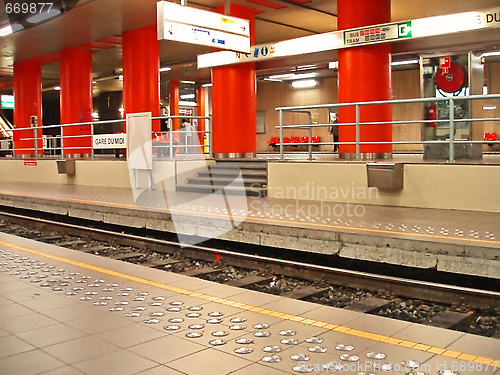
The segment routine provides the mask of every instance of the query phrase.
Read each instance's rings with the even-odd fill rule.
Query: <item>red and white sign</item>
[[[451,57],[441,57],[440,60],[440,67],[442,70],[442,74],[448,74],[451,66]]]
[[[33,159],[26,159],[28,160],[24,160],[24,165],[27,166],[37,166],[37,160]]]

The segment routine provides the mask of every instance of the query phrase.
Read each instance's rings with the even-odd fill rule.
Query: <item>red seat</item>
[[[283,139],[283,143],[290,143],[289,137],[284,137]]]
[[[312,136],[311,144],[312,143],[319,143],[320,141],[320,137],[318,136]]]
[[[309,143],[309,137],[307,136],[302,136],[300,139],[300,143]]]
[[[485,133],[483,138],[485,142],[486,141],[495,141],[497,137],[497,134],[495,133]]]
[[[271,137],[271,138],[267,143],[271,146],[275,146],[280,142],[279,137]]]
[[[300,140],[298,136],[293,136],[290,138],[290,142],[293,143],[300,143]]]

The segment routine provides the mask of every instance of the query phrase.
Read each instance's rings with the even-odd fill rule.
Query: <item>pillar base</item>
[[[361,160],[365,160],[384,159],[392,159],[394,154],[390,153],[361,153]],[[339,159],[344,160],[355,160],[356,158],[356,154],[354,153],[339,153]]]
[[[213,155],[215,159],[233,159],[250,158],[254,158],[256,157],[256,153],[217,153]]]

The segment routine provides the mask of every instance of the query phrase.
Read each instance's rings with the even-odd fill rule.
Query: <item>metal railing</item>
[[[455,102],[482,100],[500,99],[500,95],[474,95],[476,96],[444,97],[424,98],[378,101],[372,101],[301,106],[275,108],[279,113],[279,125],[275,127],[279,130],[279,142],[280,160],[284,160],[284,147],[298,144],[284,143],[284,130],[293,129],[309,129],[309,141],[299,143],[303,146],[308,146],[308,159],[312,161],[312,147],[324,145],[355,145],[355,161],[361,161],[361,145],[396,145],[409,144],[420,145],[449,143],[448,161],[452,164],[455,160],[455,144],[500,144],[500,140],[491,141],[479,140],[464,140],[455,138],[455,131],[458,124],[480,122],[500,122],[500,117],[486,118],[455,118]],[[447,127],[440,127],[440,129],[449,129],[449,136],[447,140],[390,141],[373,142],[361,141],[362,127],[387,124],[393,125],[432,124],[447,124]],[[421,103],[422,104],[446,102],[451,109],[447,118],[435,119],[414,119],[391,121],[361,121],[361,108],[376,105],[389,105]],[[331,127],[332,125],[341,127],[346,126],[355,126],[356,137],[354,141],[346,142],[312,142],[312,128]],[[354,107],[356,121],[349,123],[332,123],[317,124],[311,122],[311,110],[326,109],[335,112],[344,107]],[[296,113],[307,113],[310,119],[308,124],[284,125],[284,116],[285,112]],[[423,108],[420,113],[424,114]]]
[[[126,123],[126,119],[109,120],[50,125],[39,127],[15,128],[14,132],[12,152],[15,158],[22,155],[35,158],[52,157],[58,157],[63,158],[69,155],[77,154],[84,158],[93,158],[100,153],[116,153],[125,148],[121,147],[96,148],[93,143],[94,135],[101,135],[118,136],[127,132],[113,130],[115,124],[121,125],[121,130]],[[189,154],[205,154],[212,155],[212,145],[211,116],[159,116],[152,117],[152,121],[167,121],[169,131],[152,131],[153,148],[157,151],[156,156],[174,158],[176,153]],[[203,120],[205,130],[172,130],[172,121],[181,119],[192,120]],[[83,134],[71,135],[71,127],[89,126],[89,130],[84,132],[79,130]],[[81,145],[67,146],[70,139],[90,139]],[[204,134],[205,141],[202,145],[197,142],[199,134]],[[42,132],[52,132],[60,134],[42,136]],[[21,143],[29,143],[29,146],[20,147]],[[167,140],[166,142],[157,141],[160,139]],[[110,150],[108,151],[96,151],[98,150]]]

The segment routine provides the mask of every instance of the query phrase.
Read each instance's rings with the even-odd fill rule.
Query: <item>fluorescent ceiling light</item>
[[[13,23],[15,24],[8,25],[0,29],[0,37],[5,36],[12,34],[12,33],[23,29],[24,28],[21,24],[17,23]]]
[[[487,52],[482,54],[481,57],[487,57],[496,56],[500,56],[500,51],[494,51],[490,52]]]
[[[163,67],[159,69],[159,72],[163,72],[170,71],[173,69],[170,67]]]
[[[274,79],[270,77],[268,78],[263,78],[264,81],[279,82],[283,82],[283,80],[279,79]]]
[[[488,111],[492,111],[497,109],[497,106],[483,106],[483,110]]]
[[[329,62],[328,68],[331,69],[338,69],[339,65],[339,62],[337,61],[332,61],[334,62]]]
[[[180,95],[180,99],[184,99],[182,100],[189,99],[193,99],[195,98],[195,94],[183,94],[185,95]]]
[[[418,64],[419,62],[419,60],[417,59],[410,59],[412,60],[395,61],[390,64],[393,66],[405,65]]]
[[[119,112],[123,114],[125,112],[124,107],[120,107],[119,110]]]
[[[61,86],[55,86],[53,89],[57,91],[60,91],[61,90]]]
[[[123,81],[124,77],[123,75],[119,75],[118,77],[121,81],[122,79]]]
[[[284,74],[272,75],[268,77],[269,79],[274,80],[287,79],[293,78],[295,77],[295,73],[286,73]]]
[[[50,11],[37,14],[30,17],[25,20],[29,23],[34,24],[42,22],[48,20],[57,16],[61,14],[61,10],[57,9],[51,9]]]
[[[181,83],[188,84],[193,84],[193,85],[197,83],[194,81],[180,81]]]
[[[195,102],[183,101],[179,101],[179,106],[190,107],[196,107],[197,105],[197,103]]]
[[[310,80],[305,80],[293,81],[292,83],[292,87],[295,88],[307,88],[316,86],[318,82],[316,80],[308,79]]]
[[[203,84],[202,87],[207,88],[208,87],[212,87],[213,85],[213,83],[206,83],[208,84]]]

